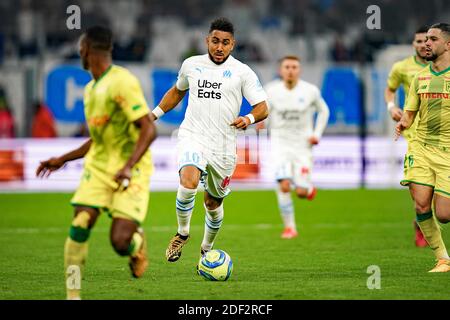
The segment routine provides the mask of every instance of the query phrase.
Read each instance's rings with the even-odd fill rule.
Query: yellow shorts
[[[146,216],[148,209],[150,172],[143,172],[137,167],[132,168],[132,177],[128,188],[124,191],[118,189],[118,184],[114,181],[112,176],[92,167],[85,167],[83,173],[80,184],[71,200],[71,204],[75,206],[78,205],[92,207],[104,210],[113,218],[123,218],[135,221],[141,225]]]
[[[433,146],[413,139],[408,145],[408,149],[404,161],[404,179],[400,183],[404,186],[414,183],[433,187],[435,192],[446,197],[450,197],[450,150],[443,149],[445,148]]]

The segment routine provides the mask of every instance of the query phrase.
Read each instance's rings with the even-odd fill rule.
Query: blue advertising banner
[[[80,67],[67,65],[56,66],[47,76],[45,101],[50,108],[54,116],[57,121],[77,123],[84,122],[83,90],[85,85],[91,80],[91,75]]]

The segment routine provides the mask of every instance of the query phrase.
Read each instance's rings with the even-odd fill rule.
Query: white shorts
[[[201,181],[206,191],[212,196],[216,198],[223,198],[228,195],[231,191],[228,186],[232,175],[235,169],[237,156],[233,155],[217,154],[198,143],[187,138],[179,140],[177,147],[177,152],[178,172],[185,166],[196,166],[201,172]]]
[[[312,185],[311,180],[312,160],[312,156],[310,152],[306,152],[300,156],[296,156],[295,158],[290,157],[286,157],[280,156],[275,161],[275,179],[278,181],[287,179],[288,180],[297,187],[309,189]]]

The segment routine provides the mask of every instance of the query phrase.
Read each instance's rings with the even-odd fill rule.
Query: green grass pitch
[[[321,190],[313,202],[295,200],[295,204],[300,236],[293,240],[281,240],[280,235],[282,228],[274,192],[266,191],[235,191],[225,200],[225,220],[214,247],[228,251],[234,263],[234,272],[227,282],[212,282],[204,280],[194,272],[199,256],[199,248],[203,233],[204,213],[201,201],[203,196],[199,193],[191,225],[191,238],[178,262],[167,263],[164,256],[167,243],[176,230],[175,192],[153,192],[150,199],[149,212],[145,225],[149,248],[150,266],[143,279],[132,279],[127,266],[127,259],[116,255],[110,245],[108,235],[110,220],[107,216],[102,216],[91,234],[88,260],[82,287],[82,299],[449,299],[450,274],[430,274],[426,272],[434,266],[434,257],[430,249],[417,249],[413,243],[413,207],[407,190]],[[68,233],[72,212],[69,202],[71,194],[0,194],[0,299],[65,299],[63,267],[63,244]],[[381,271],[381,289],[368,290],[367,285],[367,268],[371,265],[378,265]],[[450,246],[450,229],[443,226],[444,241]]]

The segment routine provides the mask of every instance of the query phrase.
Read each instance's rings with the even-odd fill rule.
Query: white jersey
[[[285,158],[292,154],[293,157],[301,151],[306,151],[311,149],[308,139],[312,136],[319,138],[321,137],[328,121],[329,114],[329,110],[327,105],[321,96],[319,89],[314,85],[300,79],[293,89],[288,89],[282,80],[275,80],[266,85],[266,89],[269,104],[270,116],[268,120],[270,129],[272,150]],[[318,113],[315,127],[314,125],[314,113]]]
[[[192,139],[215,154],[236,155],[236,141],[237,129],[229,125],[239,116],[243,96],[253,106],[267,99],[266,95],[257,76],[247,65],[242,63],[231,56],[222,64],[218,65],[211,61],[208,54],[187,58],[183,63],[179,71],[176,87],[182,91],[189,89],[189,98],[184,120],[180,126],[178,137],[182,139]]]

